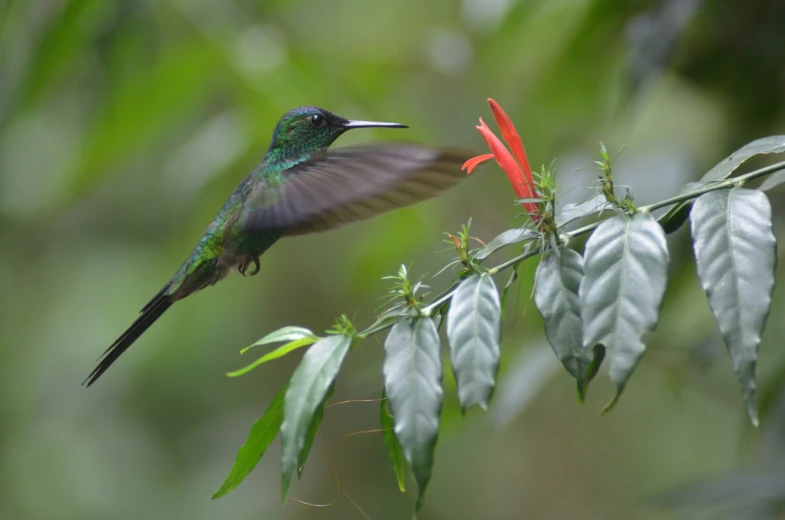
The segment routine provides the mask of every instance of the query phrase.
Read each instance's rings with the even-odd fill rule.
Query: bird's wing
[[[286,229],[286,235],[296,235],[328,230],[350,222],[366,219],[385,212],[430,198],[455,185],[468,175],[461,171],[461,164],[473,154],[462,151],[447,151],[425,146],[408,144],[379,145],[345,148],[318,154],[314,157],[285,171],[280,183],[259,183],[251,191],[246,199],[241,224],[243,232],[256,232],[269,229]]]

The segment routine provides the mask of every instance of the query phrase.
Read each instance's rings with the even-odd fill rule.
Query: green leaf
[[[585,389],[584,383],[588,368],[592,359],[591,353],[584,348],[582,332],[581,305],[579,289],[583,276],[583,258],[577,251],[565,248],[558,255],[554,252],[549,253],[539,266],[534,295],[534,301],[545,323],[546,336],[558,358],[567,370],[577,381],[580,389]],[[581,401],[586,396],[581,395]]]
[[[283,414],[284,396],[290,383],[287,382],[275,396],[260,419],[253,424],[246,441],[238,451],[235,462],[221,487],[212,495],[212,499],[216,499],[226,495],[239,485],[257,464],[277,435],[281,425]]]
[[[388,412],[386,393],[383,391],[380,409],[380,423],[384,436],[384,441],[387,447],[388,455],[392,463],[400,491],[405,493],[405,469],[402,449],[394,431],[394,421],[393,416]]]
[[[718,164],[702,177],[700,180],[705,182],[722,180],[730,177],[737,168],[750,159],[762,154],[779,153],[785,153],[785,135],[777,135],[759,139],[751,142],[736,151]]]
[[[743,396],[751,421],[757,426],[758,420],[757,412],[755,371],[761,336],[770,309],[776,263],[776,242],[772,230],[771,207],[766,195],[757,190],[736,188],[706,193],[696,200],[691,216],[692,230],[698,275],[727,346],[737,377],[741,383]]]
[[[302,454],[305,448],[310,429],[318,409],[322,406],[332,384],[351,345],[351,338],[343,335],[333,335],[322,339],[308,349],[292,376],[289,387],[285,395],[283,421],[281,427],[282,449],[282,498],[286,500],[294,472],[300,466]]]
[[[731,176],[736,169],[748,160],[762,154],[779,153],[785,153],[785,135],[780,135],[763,138],[749,143],[733,153],[714,167],[702,177],[698,183],[688,183],[680,189],[679,194],[686,193],[710,182],[723,180]],[[688,218],[693,201],[688,201],[677,204],[658,220],[667,233],[672,233],[681,227]],[[769,185],[766,189],[773,187]]]
[[[400,321],[393,326],[385,342],[384,378],[386,395],[394,417],[395,433],[401,445],[405,457],[409,462],[419,490],[415,507],[418,511],[423,503],[425,491],[431,475],[443,398],[441,361],[439,350],[439,337],[433,321],[429,317]]]
[[[241,350],[241,354],[243,354],[251,348],[277,342],[290,342],[305,339],[309,339],[313,340],[312,343],[319,339],[321,339],[308,329],[301,327],[291,326],[287,326],[270,333],[253,344]]]
[[[447,336],[450,347],[452,368],[456,378],[459,398],[463,411],[474,405],[478,405],[485,411],[493,393],[500,357],[501,321],[501,304],[498,291],[491,275],[487,273],[471,275],[461,283],[452,297],[447,319]]]
[[[318,429],[323,419],[324,411],[326,404],[332,396],[334,391],[334,384],[330,386],[330,387],[325,397],[320,405],[317,409],[314,415],[306,437],[305,445],[301,453],[298,463],[297,469],[298,479],[301,479],[305,464],[311,449]]]
[[[583,324],[583,343],[585,348],[592,349],[599,344],[604,346],[610,361],[610,376],[617,389],[616,398],[605,410],[610,410],[621,395],[625,385],[646,348],[640,339],[642,334],[655,329],[666,286],[669,257],[664,232],[655,219],[647,214],[638,213],[632,216],[620,215],[603,222],[586,242],[584,268],[585,275],[579,291]]]
[[[320,338],[316,337],[308,337],[293,341],[278,347],[278,348],[262,356],[250,364],[242,368],[227,374],[230,377],[237,377],[245,374],[265,363],[279,358],[297,349],[311,344],[315,342]]]
[[[538,238],[539,234],[533,230],[525,228],[518,228],[505,231],[496,237],[474,256],[474,259],[481,261],[486,259],[498,250],[506,246]]]
[[[611,203],[606,202],[602,195],[597,195],[589,199],[579,203],[572,203],[564,205],[560,212],[555,215],[555,222],[559,228],[568,224],[573,221],[581,218],[599,213],[612,207]]]

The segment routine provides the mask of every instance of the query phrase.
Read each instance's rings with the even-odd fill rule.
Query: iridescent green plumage
[[[348,148],[327,152],[328,147],[342,134],[351,128],[380,127],[406,128],[401,124],[350,121],[317,107],[299,107],[285,114],[275,127],[270,145],[264,159],[239,185],[216,216],[191,254],[170,280],[142,310],[140,315],[127,331],[110,346],[85,382],[89,387],[155,321],[175,302],[222,279],[235,267],[242,274],[256,274],[260,268],[259,257],[282,236],[324,231],[349,222],[363,219],[426,199],[455,184],[463,178],[459,168],[469,154],[458,152],[448,152],[424,146],[408,144],[393,144]]]

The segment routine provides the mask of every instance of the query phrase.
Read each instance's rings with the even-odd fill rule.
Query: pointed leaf
[[[386,393],[395,424],[394,430],[403,450],[404,456],[409,462],[418,487],[417,510],[422,506],[425,491],[431,475],[443,398],[441,361],[439,350],[439,337],[433,321],[427,317],[397,322],[391,330],[385,342],[384,379]]]
[[[505,231],[496,237],[490,242],[479,252],[473,257],[479,261],[485,260],[498,250],[508,245],[519,243],[524,241],[538,238],[539,234],[533,230],[525,228],[518,228]]]
[[[771,208],[767,197],[759,190],[735,189],[710,192],[698,198],[692,210],[691,221],[698,274],[729,351],[736,374],[741,384],[744,399],[751,421],[757,425],[757,413],[755,371],[761,335],[770,309],[776,263],[776,242],[772,231]]]
[[[301,478],[305,464],[311,449],[317,432],[323,418],[325,406],[333,394],[335,385],[333,383],[330,387],[322,402],[315,413],[307,434],[305,444],[298,461],[297,471],[298,479]]]
[[[688,183],[678,193],[685,193],[693,190],[696,184],[704,184],[709,182],[723,180],[731,176],[736,169],[748,160],[762,154],[779,153],[785,153],[785,135],[779,135],[762,138],[749,143],[733,153],[714,167],[701,178],[699,183]],[[672,208],[663,216],[659,220],[666,232],[671,233],[682,226],[688,217],[693,201],[687,201],[678,204]],[[763,189],[769,189],[774,186],[770,185]]]
[[[277,435],[281,425],[283,414],[284,396],[288,386],[288,381],[276,395],[268,406],[261,418],[253,424],[245,443],[238,451],[235,462],[221,487],[211,496],[214,500],[227,494],[237,487],[254,468]]]
[[[394,431],[394,419],[388,410],[386,394],[383,390],[383,393],[380,408],[380,424],[383,431],[385,444],[387,447],[388,455],[392,463],[400,491],[405,493],[405,469],[402,449]]]
[[[655,328],[666,286],[669,257],[664,232],[655,219],[647,214],[638,213],[632,216],[622,215],[604,221],[586,242],[584,269],[585,274],[579,290],[583,324],[583,347],[592,349],[599,344],[604,346],[610,361],[610,376],[617,389],[616,397],[606,411],[616,402],[645,349],[640,339],[642,334]]]
[[[581,306],[579,291],[580,284],[583,278],[583,258],[578,252],[566,248],[561,250],[559,255],[552,252],[543,260],[539,267],[535,286],[534,301],[544,320],[546,336],[558,358],[567,370],[581,386],[585,380],[592,357],[591,352],[584,349],[582,333]]]
[[[501,317],[501,304],[498,291],[491,275],[487,273],[471,275],[461,283],[451,299],[451,303],[447,318],[447,336],[450,347],[452,368],[456,378],[459,398],[463,411],[474,405],[478,405],[485,411],[493,392],[500,359]]]
[[[606,209],[612,208],[612,205],[606,201],[602,195],[597,195],[587,200],[577,203],[565,204],[559,213],[556,214],[555,221],[558,227],[564,226],[575,220],[604,211]]]
[[[296,349],[309,345],[315,342],[320,338],[316,337],[305,337],[287,343],[264,355],[248,365],[242,368],[227,374],[230,377],[237,377],[245,374],[265,363],[282,357]]]
[[[753,141],[744,146],[733,153],[714,167],[699,180],[704,181],[713,181],[722,180],[730,177],[735,170],[745,162],[750,159],[759,155],[774,153],[785,153],[785,135],[778,135],[763,138]]]
[[[255,347],[277,342],[290,342],[310,338],[314,342],[321,339],[308,329],[301,327],[291,326],[287,326],[270,333],[253,344],[241,350],[241,355],[253,347]]]
[[[351,338],[343,335],[333,335],[322,339],[308,349],[292,376],[289,387],[285,395],[283,421],[281,427],[282,449],[282,499],[287,497],[293,475],[300,464],[310,428],[318,408],[322,405],[329,390],[332,385],[351,344]]]

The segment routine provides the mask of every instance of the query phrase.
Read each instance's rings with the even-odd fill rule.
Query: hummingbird
[[[196,246],[172,277],[142,309],[136,320],[100,357],[96,366],[83,383],[90,386],[157,320],[176,302],[220,281],[235,267],[240,274],[253,276],[261,270],[259,257],[281,238],[329,230],[350,222],[361,220],[427,199],[456,184],[465,177],[459,168],[471,154],[414,144],[392,143],[349,147],[327,151],[331,144],[346,131],[359,128],[409,128],[398,123],[349,120],[316,106],[303,106],[287,111],[276,124],[266,155],[238,186],[210,224]]]

